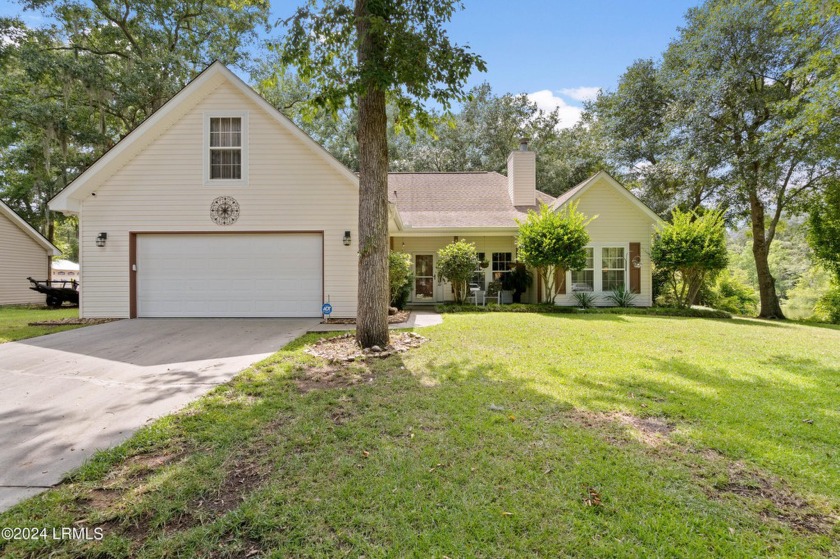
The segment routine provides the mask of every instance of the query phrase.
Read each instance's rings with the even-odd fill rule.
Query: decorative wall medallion
[[[240,207],[238,202],[231,196],[221,196],[214,199],[210,207],[212,221],[219,225],[230,225],[236,222],[240,214]]]

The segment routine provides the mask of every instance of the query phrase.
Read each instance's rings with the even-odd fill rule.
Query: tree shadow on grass
[[[742,326],[748,326],[769,328],[786,329],[792,326],[792,322],[785,321],[762,319],[751,317],[743,317],[735,316],[731,319],[727,319],[727,323]]]
[[[801,326],[805,326],[818,328],[832,330],[840,332],[840,324],[834,324],[822,322],[799,320],[793,320],[788,322],[789,324],[793,324]]]
[[[701,366],[679,358],[658,359],[646,358],[646,367],[663,374],[620,377],[609,383],[590,382],[585,379],[575,381],[586,387],[583,398],[585,406],[600,409],[615,407],[628,408],[641,415],[658,415],[687,422],[684,432],[696,445],[709,446],[733,458],[745,458],[783,477],[793,478],[818,491],[821,486],[826,496],[840,493],[837,465],[840,458],[838,451],[840,427],[836,408],[840,367],[827,366],[812,359],[780,354],[762,363],[762,371],[732,373],[724,368]]]
[[[356,384],[301,390],[298,381],[328,364],[295,351],[318,336],[303,338],[225,387],[174,422],[172,436],[201,451],[180,465],[160,465],[162,482],[135,495],[111,533],[135,540],[132,553],[149,555],[242,556],[252,553],[304,556],[350,554],[378,555],[385,548],[395,555],[580,556],[749,556],[800,551],[814,543],[777,523],[767,523],[738,505],[708,499],[684,466],[648,455],[637,444],[616,445],[595,428],[578,425],[568,413],[573,404],[562,395],[549,395],[502,362],[471,358],[431,359],[416,368],[400,356],[349,366],[371,372]],[[261,478],[243,485],[241,494],[224,494],[235,503],[217,513],[197,503],[215,503],[224,488],[221,475],[195,476],[210,464],[227,463],[240,454],[255,455]],[[615,406],[625,386],[619,381],[586,385],[593,400]],[[99,555],[109,543],[69,542],[43,542],[44,546],[62,547],[79,557]],[[45,520],[22,512],[3,518],[5,526]],[[715,383],[717,377],[689,367],[680,373]],[[144,450],[129,442],[126,457]],[[83,523],[91,511],[80,506],[78,515]],[[54,514],[68,521],[57,499]],[[154,509],[161,502],[170,503],[164,514]],[[142,533],[124,527],[146,525]],[[598,505],[592,504],[592,489],[598,497]]]
[[[558,318],[564,318],[574,320],[600,322],[628,322],[626,316],[617,314],[573,313],[560,313],[543,312],[539,313],[533,313],[543,317]]]

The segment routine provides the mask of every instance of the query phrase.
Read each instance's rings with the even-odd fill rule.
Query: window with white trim
[[[510,272],[513,261],[511,252],[494,252],[492,255],[492,264],[493,280],[500,280],[503,274]]]
[[[242,176],[242,119],[238,117],[210,117],[210,179],[227,179],[240,180]]]
[[[586,247],[586,263],[583,269],[571,272],[571,284],[572,292],[590,292],[594,291],[594,247]]]
[[[247,184],[248,174],[248,115],[246,111],[233,112],[211,112],[205,113],[204,126],[204,176],[205,184],[209,186],[243,186]]]
[[[602,291],[606,292],[615,290],[626,285],[625,280],[625,270],[626,266],[625,251],[625,247],[602,247]]]

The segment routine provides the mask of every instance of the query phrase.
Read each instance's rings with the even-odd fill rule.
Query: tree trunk
[[[388,160],[386,103],[385,94],[372,80],[368,80],[367,88],[359,95],[359,105],[357,138],[359,147],[359,241],[357,327],[356,340],[363,349],[377,345],[384,348],[389,342],[388,321],[389,287],[388,278],[388,214],[387,181]],[[384,58],[383,39],[380,34],[370,32],[369,11],[367,0],[356,0],[356,28],[359,35],[358,62],[363,74],[372,74],[369,68],[375,68]]]
[[[759,318],[776,319],[784,319],[778,296],[775,289],[775,280],[770,271],[768,257],[770,247],[766,240],[764,208],[754,191],[750,196],[751,221],[753,237],[753,253],[756,265],[757,276],[759,285],[760,305]]]

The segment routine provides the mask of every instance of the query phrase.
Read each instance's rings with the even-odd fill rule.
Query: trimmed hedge
[[[724,319],[729,319],[733,316],[728,312],[714,309],[704,308],[641,307],[601,307],[589,309],[582,309],[575,307],[546,304],[511,304],[501,305],[492,303],[485,306],[448,304],[435,306],[436,311],[443,314],[452,313],[514,312],[519,313],[575,314],[606,314],[629,315],[666,316]]]

